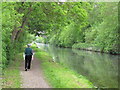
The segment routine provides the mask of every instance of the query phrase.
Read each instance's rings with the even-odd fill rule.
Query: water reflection
[[[88,51],[78,50],[74,49],[62,48],[52,46],[44,45],[39,44],[40,48],[41,48],[47,51],[52,56],[54,61],[60,63],[62,63],[67,66],[71,69],[75,71],[84,76],[92,82],[93,82],[94,85],[98,87],[116,88],[118,87],[118,56],[113,56],[113,55],[97,53]]]

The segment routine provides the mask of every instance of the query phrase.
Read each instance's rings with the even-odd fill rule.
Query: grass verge
[[[3,70],[3,73],[2,78],[3,76],[2,83],[2,88],[20,88],[21,86],[21,81],[20,70],[19,69],[21,61],[23,58],[22,53],[19,54],[15,56],[15,60],[10,63],[8,67]]]
[[[35,57],[41,61],[41,66],[45,76],[48,81],[53,88],[92,88],[94,87],[92,83],[89,81],[83,76],[76,73],[68,68],[63,66],[64,65],[58,64],[60,63],[53,62],[52,57],[47,53],[43,51],[38,48],[34,47],[32,47],[35,52]]]

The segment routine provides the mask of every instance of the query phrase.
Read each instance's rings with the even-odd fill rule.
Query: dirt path
[[[21,74],[23,81],[22,88],[50,88],[50,87],[47,82],[46,82],[42,73],[42,71],[40,67],[40,61],[35,58],[34,59],[32,62],[31,69],[27,71],[24,71],[24,60],[20,68],[21,72]]]

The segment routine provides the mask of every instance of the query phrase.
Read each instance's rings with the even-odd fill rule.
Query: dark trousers
[[[31,63],[32,55],[25,55],[25,69],[30,69]]]

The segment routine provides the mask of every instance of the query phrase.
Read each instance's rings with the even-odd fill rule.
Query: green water
[[[78,73],[84,76],[89,80],[96,86],[102,88],[118,88],[118,56],[111,55],[109,54],[105,54],[104,52],[104,54],[88,51],[79,50],[67,48],[61,48],[49,45],[42,44],[38,44],[39,47],[47,52],[52,56],[54,61],[62,64],[68,67]]]

